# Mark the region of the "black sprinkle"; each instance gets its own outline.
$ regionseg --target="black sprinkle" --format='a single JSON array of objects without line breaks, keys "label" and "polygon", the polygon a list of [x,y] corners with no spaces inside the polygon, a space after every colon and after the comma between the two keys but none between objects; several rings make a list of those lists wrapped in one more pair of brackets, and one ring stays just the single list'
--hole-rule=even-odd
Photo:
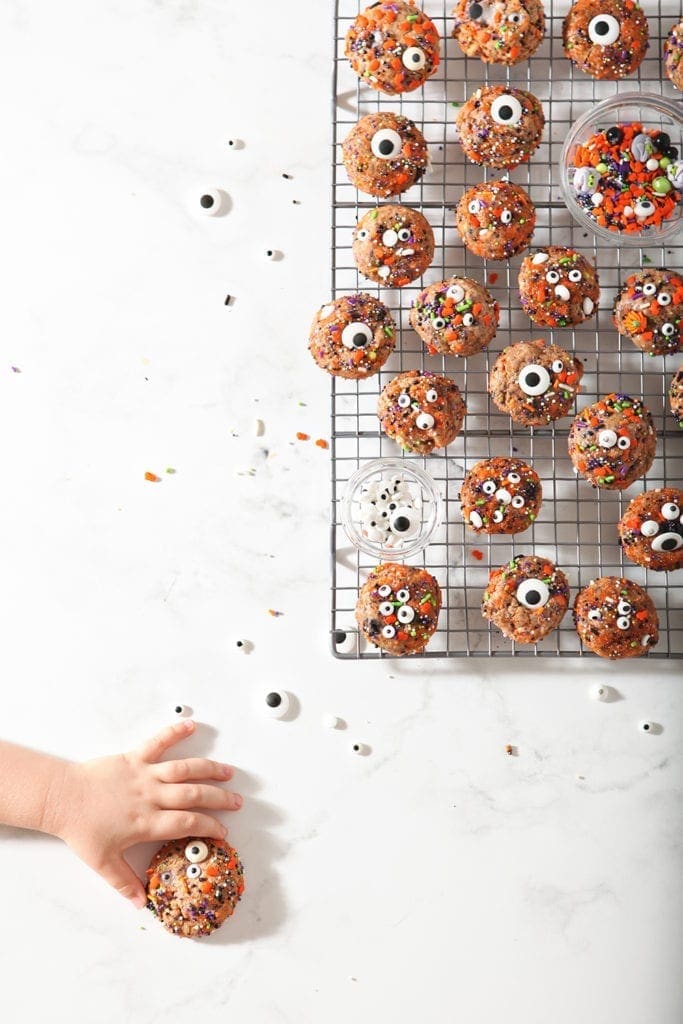
[{"label": "black sprinkle", "polygon": [[293,199],[292,202],[295,205],[301,205],[300,201]]},{"label": "black sprinkle", "polygon": [[233,298],[231,294],[228,294],[225,299],[224,304],[224,305],[228,306],[232,304],[232,302]]},{"label": "black sprinkle", "polygon": [[293,176],[287,173],[283,172],[282,175],[283,178],[288,180],[292,180]]},{"label": "black sprinkle", "polygon": [[345,631],[338,629],[334,631],[334,641],[337,645],[346,641],[347,635]]},{"label": "black sprinkle", "polygon": [[239,640],[236,642],[236,646],[239,648],[243,647],[244,645],[243,641]]}]

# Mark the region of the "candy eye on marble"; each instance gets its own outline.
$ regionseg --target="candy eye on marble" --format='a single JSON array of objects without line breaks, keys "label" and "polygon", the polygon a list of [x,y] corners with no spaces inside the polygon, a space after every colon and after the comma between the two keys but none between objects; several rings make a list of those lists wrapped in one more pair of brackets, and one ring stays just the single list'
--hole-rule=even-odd
[{"label": "candy eye on marble", "polygon": [[493,120],[497,123],[506,126],[515,126],[521,121],[523,113],[523,109],[520,102],[516,97],[509,94],[504,94],[495,98],[491,105],[491,115]]},{"label": "candy eye on marble", "polygon": [[371,142],[371,150],[374,155],[380,159],[389,160],[400,155],[402,151],[403,142],[399,133],[393,129],[386,128],[380,130],[373,135]]},{"label": "candy eye on marble", "polygon": [[192,712],[190,707],[186,705],[182,704],[174,705],[174,712],[176,716],[181,717],[189,717]]},{"label": "candy eye on marble", "polygon": [[648,720],[644,720],[638,723],[638,727],[639,731],[646,733],[652,732],[654,729],[654,723]]},{"label": "candy eye on marble", "polygon": [[215,216],[219,215],[222,209],[222,192],[218,189],[211,189],[202,193],[199,200],[200,211],[207,216]]},{"label": "candy eye on marble", "polygon": [[353,322],[346,325],[342,332],[342,344],[348,349],[362,349],[367,347],[373,341],[373,332],[367,324],[360,322]]},{"label": "candy eye on marble", "polygon": [[278,719],[282,718],[287,714],[290,704],[289,698],[286,692],[282,691],[271,691],[266,694],[265,701],[266,710],[270,717]]},{"label": "candy eye on marble", "polygon": [[591,19],[588,26],[588,35],[591,42],[598,45],[605,46],[611,45],[619,39],[620,33],[620,23],[614,16],[607,14],[599,14]]},{"label": "candy eye on marble", "polygon": [[550,592],[548,586],[544,581],[537,579],[526,579],[519,584],[516,591],[516,600],[525,607],[531,609],[536,609],[546,605],[550,597]]},{"label": "candy eye on marble", "polygon": [[186,870],[186,874],[189,879],[194,879],[200,877],[202,873],[202,869],[199,863],[192,863],[188,865]]},{"label": "candy eye on marble", "polygon": [[368,749],[366,745],[360,742],[355,742],[351,744],[351,753],[357,756],[363,756],[368,753]]},{"label": "candy eye on marble", "polygon": [[674,521],[680,516],[680,509],[678,505],[673,502],[666,502],[661,508],[661,515],[667,520]]},{"label": "candy eye on marble", "polygon": [[594,700],[603,702],[607,700],[609,695],[609,688],[601,684],[595,684],[589,691],[591,698]]},{"label": "candy eye on marble", "polygon": [[550,386],[551,382],[550,376],[546,368],[538,364],[531,364],[523,368],[519,375],[518,382],[523,393],[529,396],[538,396],[545,393]]},{"label": "candy eye on marble", "polygon": [[194,840],[185,847],[185,858],[192,863],[200,863],[206,860],[210,854],[207,846],[202,840]]},{"label": "candy eye on marble", "polygon": [[412,46],[406,49],[402,55],[402,63],[408,70],[419,71],[425,67],[426,63],[426,56],[424,52],[420,47]]}]

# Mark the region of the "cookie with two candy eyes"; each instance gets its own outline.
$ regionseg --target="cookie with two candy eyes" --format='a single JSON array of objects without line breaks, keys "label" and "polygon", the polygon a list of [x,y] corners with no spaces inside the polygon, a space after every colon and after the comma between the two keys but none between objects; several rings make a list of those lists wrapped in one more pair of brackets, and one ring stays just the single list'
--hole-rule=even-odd
[{"label": "cookie with two candy eyes", "polygon": [[581,70],[594,78],[616,80],[632,74],[640,65],[648,47],[649,32],[647,18],[638,3],[633,0],[575,0],[563,23],[563,42],[565,54],[570,61]]},{"label": "cookie with two candy eyes", "polygon": [[545,123],[545,119],[541,103],[533,94],[517,88],[498,85],[479,88],[460,108],[456,117],[456,125],[460,142],[468,159],[474,163],[501,169],[512,168],[528,160],[536,150],[541,140]]},{"label": "cookie with two candy eyes", "polygon": [[482,605],[482,616],[495,624],[507,638],[521,644],[536,644],[558,626],[567,610],[569,601],[569,587],[566,575],[550,561],[534,555],[521,555],[514,558],[507,564],[491,572]]},{"label": "cookie with two candy eyes", "polygon": [[363,292],[339,298],[323,305],[315,315],[309,335],[309,351],[319,367],[331,375],[349,379],[364,379],[378,372],[394,350],[396,328],[388,308],[376,298]]},{"label": "cookie with two candy eyes", "polygon": [[528,316],[538,325],[550,327],[576,326],[596,312],[600,291],[597,271],[587,258],[572,249],[558,246],[549,246],[526,256],[521,265],[518,279],[521,304]]},{"label": "cookie with two candy eyes", "polygon": [[433,258],[435,245],[433,230],[424,216],[418,211],[400,205],[386,204],[369,211],[362,217],[353,233],[352,253],[357,267],[364,276],[387,287],[401,287],[420,277],[429,266]]},{"label": "cookie with two candy eyes", "polygon": [[439,584],[431,574],[422,569],[397,563],[378,565],[360,590],[355,614],[360,630],[368,641],[385,652],[398,656],[415,654],[423,651],[436,629],[442,600]]},{"label": "cookie with two candy eyes", "polygon": [[384,386],[378,402],[378,415],[382,430],[405,450],[419,454],[429,454],[432,450],[445,447],[453,441],[460,431],[466,414],[466,408],[458,386],[451,378],[434,373],[415,370],[401,372]]},{"label": "cookie with two candy eyes", "polygon": [[683,20],[671,27],[664,44],[664,71],[676,89],[683,90]]},{"label": "cookie with two candy eyes", "polygon": [[454,277],[432,284],[417,295],[409,314],[410,324],[422,339],[430,354],[469,356],[484,350],[494,338],[498,326],[500,310],[499,305],[491,296],[484,286],[472,278]]},{"label": "cookie with two candy eyes", "polygon": [[557,345],[540,339],[531,341],[520,341],[503,349],[490,371],[488,389],[494,404],[503,412],[508,413],[514,421],[526,426],[543,426],[568,414],[581,388],[580,382],[583,375],[583,363],[575,356],[571,355]]},{"label": "cookie with two candy eyes", "polygon": [[342,144],[343,161],[351,182],[361,191],[370,195],[383,198],[398,195],[411,187],[423,176],[429,165],[429,156],[426,142],[422,133],[411,120],[404,116],[387,111],[381,111],[364,117],[356,124]]},{"label": "cookie with two candy eyes", "polygon": [[680,429],[683,429],[683,366],[681,366],[674,375],[669,386],[668,396],[670,409]]},{"label": "cookie with two candy eyes", "polygon": [[613,659],[640,657],[657,644],[659,636],[657,611],[652,600],[642,587],[627,579],[616,577],[602,577],[592,581],[578,593],[574,605],[573,613],[576,630],[584,647],[601,657]]},{"label": "cookie with two candy eyes", "polygon": [[501,260],[510,258],[528,247],[536,225],[536,214],[534,206],[525,190],[517,184],[502,180],[479,183],[466,190],[459,202],[456,211],[456,227],[465,246],[476,255],[488,259]]},{"label": "cookie with two candy eyes", "polygon": [[593,487],[614,490],[625,489],[651,469],[656,449],[656,433],[651,413],[642,401],[628,395],[613,393],[582,410],[575,417],[570,428],[568,439],[569,454],[576,472],[583,476]]},{"label": "cookie with two candy eyes", "polygon": [[614,311],[614,324],[621,333],[626,335],[636,346],[649,355],[664,355],[676,353],[681,349],[683,330],[683,277],[666,269],[654,269],[646,268],[631,275],[625,282],[616,300]]},{"label": "cookie with two candy eyes", "polygon": [[488,63],[512,65],[527,59],[534,53],[543,39],[545,28],[545,17],[541,0],[481,0],[477,3],[470,0],[459,0],[453,11],[455,22],[452,34],[467,57],[478,57]]},{"label": "cookie with two candy eyes", "polygon": [[655,571],[671,571],[683,568],[683,490],[669,487],[646,491],[632,500],[618,523],[618,532],[623,552],[632,562]]},{"label": "cookie with two candy eyes", "polygon": [[542,487],[538,475],[528,464],[519,459],[503,457],[494,457],[477,463],[466,474],[460,492],[461,513],[468,527],[476,533],[495,534],[517,534],[527,529],[536,519],[542,503]]},{"label": "cookie with two candy eyes", "polygon": [[357,15],[346,35],[345,54],[362,83],[388,94],[398,94],[415,90],[437,71],[440,58],[440,41],[436,25],[410,0],[394,0],[390,2],[375,3]]}]

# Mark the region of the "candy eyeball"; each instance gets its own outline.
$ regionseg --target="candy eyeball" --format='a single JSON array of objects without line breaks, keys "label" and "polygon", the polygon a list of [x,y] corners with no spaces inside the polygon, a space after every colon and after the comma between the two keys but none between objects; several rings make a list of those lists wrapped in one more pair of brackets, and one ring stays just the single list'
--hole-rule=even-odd
[{"label": "candy eyeball", "polygon": [[537,579],[526,579],[519,584],[516,591],[516,598],[519,603],[525,607],[531,609],[536,609],[546,605],[550,597],[550,592],[548,586],[544,581]]},{"label": "candy eyeball", "polygon": [[663,336],[667,338],[670,338],[674,336],[676,332],[676,326],[670,323],[666,323],[661,326],[660,330]]},{"label": "candy eyeball", "polygon": [[550,376],[546,368],[538,364],[528,364],[520,373],[518,379],[518,383],[523,393],[529,396],[538,396],[545,393],[549,389],[551,382]]},{"label": "candy eyeball", "polygon": [[[460,302],[464,298],[465,292],[461,285],[453,284],[447,290],[447,297],[452,299],[457,302]],[[470,208],[470,212],[474,212]],[[478,201],[475,201],[478,205]]]},{"label": "candy eyeball", "polygon": [[411,404],[411,400],[410,395],[406,392],[402,392],[398,397],[397,401],[400,408],[408,408]]},{"label": "candy eyeball", "polygon": [[410,593],[407,588],[403,588],[396,592],[396,597],[398,601],[402,604],[407,603],[410,599]]},{"label": "candy eyeball", "polygon": [[409,241],[411,237],[411,233],[410,229],[406,228],[401,228],[398,232],[398,241],[403,242]]},{"label": "candy eyeball", "polygon": [[186,718],[191,716],[192,710],[188,705],[179,704],[174,706],[174,712],[176,716]]},{"label": "candy eyeball", "polygon": [[497,500],[500,504],[506,505],[510,504],[512,500],[512,496],[508,490],[503,488],[496,490],[495,496]]},{"label": "candy eyeball", "polygon": [[521,495],[517,495],[512,498],[511,504],[513,508],[518,509],[523,508],[525,504],[525,498]]},{"label": "candy eyeball", "polygon": [[217,216],[221,213],[223,205],[223,193],[218,189],[211,189],[201,194],[199,200],[199,207],[201,212],[208,216]]},{"label": "candy eyeball", "polygon": [[371,150],[374,156],[380,159],[386,160],[390,160],[401,155],[403,146],[403,141],[399,133],[393,129],[388,128],[380,130],[373,135],[371,142]]},{"label": "candy eyeball", "polygon": [[417,417],[415,422],[418,429],[423,430],[430,430],[434,425],[435,421],[433,416],[428,413],[421,412]]},{"label": "candy eyeball", "polygon": [[351,753],[357,756],[365,756],[368,752],[368,747],[364,744],[360,742],[355,742],[351,744]]},{"label": "candy eyeball", "polygon": [[588,613],[588,619],[594,622],[601,621],[602,615],[601,617],[601,612],[597,609],[591,609]]},{"label": "candy eyeball", "polygon": [[521,482],[521,475],[514,471],[507,474],[507,479],[510,483],[517,484]]},{"label": "candy eyeball", "polygon": [[588,26],[588,33],[590,41],[597,45],[606,46],[614,44],[619,38],[620,34],[620,23],[614,16],[607,14],[601,14],[592,18]]},{"label": "candy eyeball", "polygon": [[507,21],[511,22],[512,24],[517,25],[521,24],[523,20],[523,16],[521,12],[511,12],[507,17]]},{"label": "candy eyeball", "polygon": [[287,713],[290,706],[290,702],[288,694],[283,691],[271,691],[266,694],[265,701],[266,710],[269,716],[278,719],[283,718]]},{"label": "candy eyeball", "polygon": [[386,585],[383,585],[378,588],[378,593],[380,597],[385,598],[390,596],[392,591],[390,586]]},{"label": "candy eyeball", "polygon": [[638,723],[638,731],[645,733],[649,733],[654,731],[654,723],[647,720],[643,720]]},{"label": "candy eyeball", "polygon": [[498,524],[502,522],[504,517],[504,512],[500,509],[495,509],[492,515],[492,519],[494,523]]},{"label": "candy eyeball", "polygon": [[558,359],[553,361],[551,368],[554,373],[561,373],[564,369],[564,365],[563,361]]},{"label": "candy eyeball", "polygon": [[642,219],[646,219],[655,213],[655,206],[648,198],[640,197],[637,201],[634,212],[637,218]]},{"label": "candy eyeball", "polygon": [[382,241],[383,245],[389,248],[393,248],[397,244],[399,236],[397,232],[393,229],[389,229],[383,232]]},{"label": "candy eyeball", "polygon": [[568,276],[569,281],[573,283],[579,283],[582,279],[582,272],[577,269],[573,269],[569,271]]},{"label": "candy eyeball", "polygon": [[415,617],[415,610],[407,604],[400,607],[397,611],[397,618],[400,623],[405,624],[409,624]]},{"label": "candy eyeball", "polygon": [[671,294],[667,292],[660,292],[657,296],[657,303],[661,306],[665,307],[671,304],[672,300]]},{"label": "candy eyeball", "polygon": [[591,699],[602,702],[607,701],[609,696],[609,688],[601,684],[595,684],[590,688],[589,692]]},{"label": "candy eyeball", "polygon": [[501,222],[505,225],[509,225],[512,221],[512,213],[510,210],[504,209],[501,214]]},{"label": "candy eyeball", "polygon": [[202,870],[201,866],[197,863],[191,863],[186,870],[186,874],[189,879],[199,878],[202,874]]},{"label": "candy eyeball", "polygon": [[653,551],[660,552],[673,552],[683,547],[683,537],[676,533],[670,532],[666,532],[657,536],[653,541],[651,545]]},{"label": "candy eyeball", "polygon": [[[469,202],[468,207],[468,212],[473,215],[475,215],[479,212],[482,207],[481,203],[478,199],[474,199]],[[452,296],[455,298],[457,296]],[[464,291],[462,294],[464,295]],[[462,298],[462,296],[459,297]]]},{"label": "candy eyeball", "polygon": [[680,509],[678,505],[673,502],[666,502],[661,508],[661,515],[667,520],[674,521],[680,516]]},{"label": "candy eyeball", "polygon": [[442,330],[446,326],[446,322],[444,318],[437,316],[432,321],[432,326],[437,330]]},{"label": "candy eyeball", "polygon": [[464,327],[470,327],[474,325],[475,321],[474,316],[470,313],[464,313],[462,321]]},{"label": "candy eyeball", "polygon": [[631,444],[630,438],[625,435],[621,435],[617,441],[617,447],[621,450],[626,450],[630,448]]},{"label": "candy eyeball", "polygon": [[617,628],[623,631],[629,630],[631,624],[631,620],[629,616],[624,615],[617,617],[616,622]]},{"label": "candy eyeball", "polygon": [[392,601],[384,601],[378,606],[378,611],[381,616],[386,617],[394,614],[394,607]]},{"label": "candy eyeball", "polygon": [[646,282],[643,286],[642,290],[644,295],[648,296],[652,296],[656,294],[657,289],[657,285],[653,282]]},{"label": "candy eyeball", "polygon": [[438,400],[438,392],[434,389],[430,389],[425,396],[426,401],[431,404]]},{"label": "candy eyeball", "polygon": [[370,237],[370,232],[365,228],[361,228],[357,233],[357,239],[362,242],[367,241]]},{"label": "candy eyeball", "polygon": [[383,638],[388,639],[394,639],[396,631],[393,625],[387,624],[382,629],[382,634]]},{"label": "candy eyeball", "polygon": [[614,447],[617,443],[617,436],[616,432],[610,429],[601,430],[598,436],[598,443],[600,447],[608,449]]},{"label": "candy eyeball", "polygon": [[188,844],[184,851],[186,859],[192,863],[200,863],[206,860],[210,854],[207,846],[202,840],[194,840]]},{"label": "candy eyeball", "polygon": [[523,110],[522,105],[516,97],[509,94],[504,94],[495,98],[491,105],[491,117],[497,123],[506,126],[515,126],[521,121],[523,114]]},{"label": "candy eyeball", "polygon": [[391,532],[402,537],[409,537],[417,533],[420,527],[420,516],[416,509],[408,506],[404,507],[398,507],[391,516],[389,524]]},{"label": "candy eyeball", "polygon": [[659,531],[659,526],[657,522],[653,520],[646,520],[641,524],[640,531],[643,536],[648,537],[655,537]]},{"label": "candy eyeball", "polygon": [[173,878],[173,873],[170,871],[164,871],[160,876],[161,881],[165,884],[169,884]]},{"label": "candy eyeball", "polygon": [[620,599],[617,606],[617,610],[620,615],[630,615],[632,608],[631,604],[627,601],[623,599]]},{"label": "candy eyeball", "polygon": [[482,485],[482,491],[487,495],[491,496],[495,494],[496,490],[496,484],[494,480],[486,480]]},{"label": "candy eyeball", "polygon": [[420,71],[426,66],[426,56],[423,50],[415,46],[410,46],[402,53],[402,63],[408,70],[415,71]]},{"label": "candy eyeball", "polygon": [[551,270],[546,273],[545,278],[548,283],[553,284],[557,284],[560,280],[560,275],[556,270]]},{"label": "candy eyeball", "polygon": [[373,333],[371,329],[367,324],[360,322],[353,322],[346,325],[342,332],[342,344],[348,349],[364,349],[373,341]]}]

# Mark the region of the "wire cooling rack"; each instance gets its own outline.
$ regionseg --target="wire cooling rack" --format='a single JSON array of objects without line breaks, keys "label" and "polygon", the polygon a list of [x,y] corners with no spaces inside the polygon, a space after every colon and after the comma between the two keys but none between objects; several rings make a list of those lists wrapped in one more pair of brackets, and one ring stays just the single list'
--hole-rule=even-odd
[{"label": "wire cooling rack", "polygon": [[[578,409],[613,391],[644,397],[658,430],[657,457],[642,487],[680,485],[683,478],[683,439],[669,411],[665,393],[681,358],[647,358],[613,328],[611,312],[619,281],[644,263],[682,269],[683,231],[672,245],[625,249],[606,246],[573,222],[560,197],[558,167],[561,149],[571,124],[592,105],[619,91],[648,91],[681,98],[662,74],[661,42],[682,13],[677,0],[643,4],[650,28],[650,49],[637,74],[621,82],[596,81],[574,69],[562,50],[561,31],[569,0],[546,2],[547,31],[543,44],[528,61],[507,69],[465,57],[451,35],[453,0],[427,0],[423,7],[440,31],[442,60],[437,74],[412,94],[388,97],[361,85],[344,56],[346,30],[366,1],[336,0],[333,110],[332,297],[361,290],[378,296],[391,309],[398,328],[395,352],[379,374],[363,382],[331,378],[332,491],[332,650],[343,659],[387,657],[359,636],[353,615],[358,591],[373,563],[350,544],[340,524],[340,507],[348,479],[359,466],[376,457],[401,457],[400,448],[380,433],[375,409],[381,387],[401,369],[428,369],[453,376],[465,396],[468,410],[463,433],[446,449],[426,457],[403,456],[430,472],[445,498],[445,523],[426,551],[409,561],[429,569],[441,585],[444,601],[438,628],[423,657],[488,656],[593,656],[582,650],[569,611],[558,629],[534,647],[514,645],[481,617],[481,601],[490,571],[516,555],[532,552],[551,559],[567,573],[573,596],[594,577],[620,574],[645,586],[659,611],[660,641],[648,658],[683,658],[683,573],[657,573],[634,566],[621,555],[615,524],[640,485],[620,493],[595,490],[575,476],[566,450],[570,416],[547,428],[527,429],[514,424],[488,401],[487,372],[501,349],[511,342],[543,335],[580,356],[586,369]],[[466,186],[501,174],[469,163],[455,139],[455,108],[484,83],[508,82],[533,92],[543,103],[547,123],[542,144],[529,163],[512,171],[509,178],[527,188],[538,214],[532,246],[569,245],[592,258],[600,273],[601,297],[599,315],[573,330],[544,331],[532,324],[519,308],[516,279],[523,254],[510,261],[486,262],[465,250],[454,227],[454,208]],[[378,202],[352,187],[341,160],[340,144],[360,117],[380,109],[406,114],[421,128],[428,142],[434,170],[395,202],[420,209],[434,227],[436,256],[424,278],[398,290],[380,288],[357,273],[351,253],[352,230],[363,212]],[[406,320],[411,303],[423,286],[456,273],[483,281],[501,305],[501,326],[488,351],[465,359],[429,356]],[[545,501],[533,528],[515,537],[475,535],[464,527],[457,498],[465,471],[479,459],[513,454],[530,462],[542,478]]]}]

